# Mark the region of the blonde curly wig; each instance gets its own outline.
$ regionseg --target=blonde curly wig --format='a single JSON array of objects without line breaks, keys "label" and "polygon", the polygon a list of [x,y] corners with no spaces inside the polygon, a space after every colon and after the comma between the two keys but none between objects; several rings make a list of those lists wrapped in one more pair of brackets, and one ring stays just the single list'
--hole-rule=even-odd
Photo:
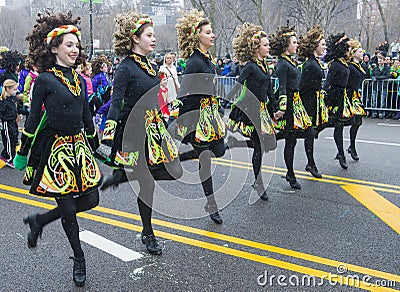
[{"label": "blonde curly wig", "polygon": [[[132,39],[132,35],[131,31],[135,26],[136,22],[141,18],[148,18],[149,16],[145,14],[141,14],[133,11],[128,11],[130,12],[118,14],[115,20],[116,31],[114,32],[113,47],[116,55],[120,56],[124,56],[129,55],[132,51],[134,44]],[[142,31],[143,33],[144,28],[152,24],[144,24],[136,33],[139,37]]]},{"label": "blonde curly wig", "polygon": [[307,32],[305,36],[300,36],[299,39],[299,54],[301,57],[308,58],[313,55],[314,52],[319,45],[320,41],[325,38],[324,33],[324,31],[318,24],[311,29]]},{"label": "blonde curly wig", "polygon": [[211,23],[209,19],[204,18],[204,12],[193,9],[183,15],[183,17],[178,19],[178,23],[176,25],[178,40],[178,45],[180,52],[180,57],[184,59],[188,59],[195,49],[199,48],[199,39],[200,41],[199,33],[201,29],[201,26],[206,25]]},{"label": "blonde curly wig", "polygon": [[350,58],[353,59],[353,56],[358,49],[363,47],[362,46],[361,44],[358,40],[354,39],[350,39],[350,41],[348,43],[351,49],[350,52]]},{"label": "blonde curly wig", "polygon": [[237,28],[238,33],[233,40],[233,48],[236,56],[240,62],[244,62],[253,60],[257,58],[257,54],[256,51],[260,44],[260,39],[263,37],[267,37],[266,33],[262,31],[262,27],[251,23],[245,22],[244,24]]}]

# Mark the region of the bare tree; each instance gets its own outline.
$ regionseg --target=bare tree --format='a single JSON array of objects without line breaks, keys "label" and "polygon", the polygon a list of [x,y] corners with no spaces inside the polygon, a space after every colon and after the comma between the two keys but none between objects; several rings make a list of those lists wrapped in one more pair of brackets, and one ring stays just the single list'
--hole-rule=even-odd
[{"label": "bare tree", "polygon": [[309,29],[316,24],[320,24],[324,29],[324,30],[328,32],[332,30],[331,26],[332,22],[335,18],[340,18],[340,14],[341,14],[351,8],[355,8],[357,4],[353,1],[331,0],[290,0],[288,5],[291,9],[289,11],[288,16],[292,17],[298,24],[303,26],[305,30]]},{"label": "bare tree", "polygon": [[388,34],[388,29],[387,22],[384,11],[383,7],[380,0],[376,0],[376,1],[381,19],[383,23],[384,35],[386,41],[389,41]]}]

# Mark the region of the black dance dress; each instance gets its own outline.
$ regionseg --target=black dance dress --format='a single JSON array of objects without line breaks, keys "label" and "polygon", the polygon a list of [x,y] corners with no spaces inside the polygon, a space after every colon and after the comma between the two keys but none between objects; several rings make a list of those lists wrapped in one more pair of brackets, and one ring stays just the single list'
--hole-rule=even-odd
[{"label": "black dance dress", "polygon": [[353,107],[348,97],[346,89],[350,72],[349,67],[346,61],[342,58],[338,58],[333,61],[330,66],[328,73],[323,89],[327,92],[327,96],[326,103],[328,107],[329,113],[330,118],[341,121],[348,121],[353,116],[355,112]]},{"label": "black dance dress", "polygon": [[187,61],[185,70],[179,94],[179,100],[181,104],[179,111],[179,117],[178,124],[180,136],[183,138],[183,142],[190,142],[193,146],[198,147],[208,146],[211,143],[217,143],[222,141],[226,133],[225,124],[218,111],[220,106],[220,99],[215,93],[214,79],[216,74],[215,64],[210,54],[196,49],[192,54]]},{"label": "black dance dress", "polygon": [[279,129],[292,132],[298,130],[304,130],[311,126],[311,120],[304,107],[299,92],[300,73],[293,60],[289,56],[282,54],[279,59],[276,69],[276,74],[279,80],[279,86],[278,90],[279,98],[279,109],[285,112],[283,119],[279,120],[275,126]]},{"label": "black dance dress", "polygon": [[364,69],[362,68],[360,64],[354,62],[350,62],[349,67],[349,72],[350,70],[347,86],[347,94],[351,99],[352,107],[353,105],[355,115],[362,116],[366,116],[366,112],[365,112],[363,103],[362,102],[362,98],[359,90],[361,89],[363,80],[365,79],[366,73]]},{"label": "black dance dress", "polygon": [[228,95],[226,99],[231,100],[234,94],[242,87],[242,90],[238,100],[233,103],[232,110],[229,116],[227,127],[231,132],[239,132],[245,137],[251,138],[255,133],[255,129],[259,132],[261,140],[263,135],[273,136],[275,133],[270,116],[274,109],[273,101],[271,103],[272,90],[270,76],[265,62],[258,60],[248,62],[243,68],[236,84]]},{"label": "black dance dress", "polygon": [[313,55],[305,61],[305,62],[301,67],[300,90],[300,95],[304,106],[312,122],[312,126],[315,127],[324,124],[328,122],[328,112],[325,103],[323,94],[321,93],[322,87],[322,81],[324,77],[324,70],[323,66],[319,60]]},{"label": "black dance dress", "polygon": [[113,95],[110,108],[107,119],[117,121],[117,125],[111,158],[115,166],[122,167],[134,167],[138,162],[140,154],[145,158],[149,168],[156,168],[161,164],[173,161],[178,157],[178,153],[177,148],[171,136],[166,128],[166,124],[160,111],[157,97],[160,80],[157,76],[155,69],[146,57],[135,53],[122,60],[115,73],[113,91]]},{"label": "black dance dress", "polygon": [[88,145],[87,136],[96,134],[86,97],[86,91],[84,79],[73,69],[56,65],[56,66],[41,74],[37,77],[33,89],[33,96],[31,106],[31,111],[25,126],[24,134],[33,138],[42,118],[42,105],[44,104],[47,118],[45,130],[41,133],[39,144],[42,152],[31,187],[30,193],[41,196],[61,198],[66,197],[77,197],[89,193],[98,187],[101,182],[102,174],[96,162]]}]

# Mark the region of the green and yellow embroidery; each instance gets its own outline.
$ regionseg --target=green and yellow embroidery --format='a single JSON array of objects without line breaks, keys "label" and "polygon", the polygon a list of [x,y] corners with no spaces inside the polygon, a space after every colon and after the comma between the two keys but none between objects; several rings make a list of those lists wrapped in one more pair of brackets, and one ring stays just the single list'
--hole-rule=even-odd
[{"label": "green and yellow embroidery", "polygon": [[196,126],[195,139],[196,142],[209,142],[222,139],[225,135],[225,125],[218,111],[219,105],[219,101],[216,97],[212,96],[212,97],[201,98],[200,103],[200,115],[199,120]]}]

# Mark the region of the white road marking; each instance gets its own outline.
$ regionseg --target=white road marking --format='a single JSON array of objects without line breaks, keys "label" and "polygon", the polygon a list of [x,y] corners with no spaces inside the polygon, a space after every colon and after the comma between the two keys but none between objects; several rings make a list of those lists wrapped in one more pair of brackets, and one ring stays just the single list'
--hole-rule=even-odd
[{"label": "white road marking", "polygon": [[120,259],[125,262],[136,260],[144,256],[143,255],[135,251],[129,249],[123,246],[105,238],[92,232],[86,230],[80,232],[80,240],[81,240],[95,247],[116,257]]},{"label": "white road marking", "polygon": [[393,124],[381,123],[376,124],[379,126],[395,127],[400,127],[400,124]]},{"label": "white road marking", "polygon": [[[374,144],[378,145],[393,146],[400,147],[400,144],[396,143],[385,142],[377,141],[366,140],[356,139],[356,142],[359,143]],[[325,137],[325,139],[331,140],[335,139],[332,137]],[[346,138],[342,139],[345,141],[350,141],[350,139]]]}]

